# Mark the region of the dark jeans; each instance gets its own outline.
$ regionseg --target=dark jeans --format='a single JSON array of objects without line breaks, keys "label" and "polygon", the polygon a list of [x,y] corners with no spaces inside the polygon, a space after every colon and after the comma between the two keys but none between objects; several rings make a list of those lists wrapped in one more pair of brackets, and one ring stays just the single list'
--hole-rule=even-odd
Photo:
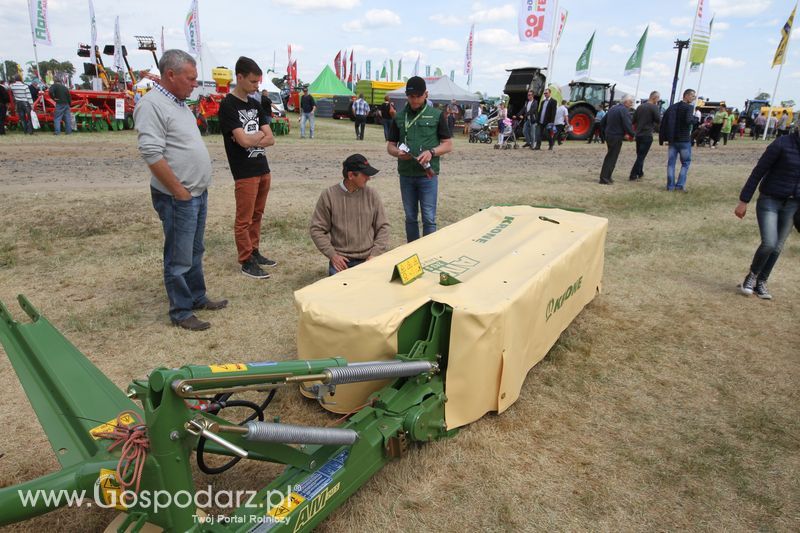
[{"label": "dark jeans", "polygon": [[540,149],[543,138],[547,138],[548,142],[548,148],[551,149],[553,148],[554,140],[554,136],[550,132],[545,124],[539,124],[538,138],[536,139],[536,143],[535,147]]},{"label": "dark jeans", "polygon": [[608,137],[606,140],[607,152],[602,165],[599,182],[604,183],[609,183],[613,182],[612,175],[616,165],[621,149],[623,141],[623,137]]},{"label": "dark jeans", "polygon": [[794,215],[800,206],[800,199],[794,198],[781,199],[761,193],[758,199],[756,207],[756,212],[761,238],[761,242],[755,253],[750,268],[751,272],[757,275],[759,280],[766,281],[769,277],[772,270],[782,250],[785,241],[792,229]]},{"label": "dark jeans", "polygon": [[644,175],[644,162],[653,142],[653,136],[643,136],[635,138],[636,146],[636,159],[630,173],[630,178],[635,179]]},{"label": "dark jeans", "polygon": [[713,146],[717,145],[720,139],[721,133],[722,123],[717,124],[712,124],[710,132],[710,136],[713,142]]},{"label": "dark jeans", "polygon": [[456,119],[455,115],[450,114],[452,115],[448,115],[447,120],[449,130],[451,137],[453,136]]},{"label": "dark jeans", "polygon": [[[346,259],[346,262],[348,269],[356,266],[366,261],[365,259]],[[328,272],[329,276],[335,275],[338,271],[334,268],[333,264],[329,261],[329,267]]]},{"label": "dark jeans", "polygon": [[365,124],[367,119],[366,115],[355,115],[354,119],[355,123],[355,128],[356,138],[362,140],[364,139]]},{"label": "dark jeans", "polygon": [[389,133],[391,124],[393,119],[389,118],[384,118],[382,121],[384,133],[385,140],[388,141]]},{"label": "dark jeans", "polygon": [[16,111],[19,121],[19,126],[25,133],[32,134],[33,132],[30,113],[31,113],[31,105],[26,102],[16,102]]},{"label": "dark jeans", "polygon": [[5,128],[5,121],[7,113],[7,104],[0,104],[0,135],[4,135],[6,133]]},{"label": "dark jeans", "polygon": [[438,175],[431,178],[424,176],[400,176],[401,197],[405,214],[405,226],[407,242],[414,241],[420,237],[420,232],[418,218],[421,210],[423,235],[427,235],[436,231],[436,214],[438,190]]},{"label": "dark jeans", "polygon": [[192,309],[207,302],[206,291],[202,262],[204,250],[204,234],[207,211],[207,190],[203,194],[186,201],[179,201],[170,196],[151,188],[152,203],[162,223],[164,236],[163,267],[164,283],[170,304],[169,315],[172,322],[178,322],[190,317],[193,313]]}]

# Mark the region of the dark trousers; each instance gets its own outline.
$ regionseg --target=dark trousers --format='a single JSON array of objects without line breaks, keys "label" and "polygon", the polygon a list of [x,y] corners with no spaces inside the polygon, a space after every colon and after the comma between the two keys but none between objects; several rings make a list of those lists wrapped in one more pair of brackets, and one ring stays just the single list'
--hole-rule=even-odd
[{"label": "dark trousers", "polygon": [[4,135],[6,133],[5,130],[5,121],[7,113],[7,105],[5,104],[0,104],[0,135]]},{"label": "dark trousers", "polygon": [[364,135],[366,120],[367,119],[366,115],[355,115],[355,128],[356,138],[362,140],[364,139]]},{"label": "dark trousers", "polygon": [[644,136],[638,137],[635,138],[636,146],[636,159],[630,173],[630,179],[636,179],[642,177],[644,174],[644,162],[653,142],[653,136]]},{"label": "dark trousers", "polygon": [[613,183],[612,175],[620,153],[623,141],[623,137],[607,137],[606,141],[607,153],[603,162],[599,179],[600,183]]},{"label": "dark trousers", "polygon": [[552,150],[554,143],[554,137],[548,129],[545,124],[539,124],[539,134],[536,143],[535,148],[539,149],[543,138],[547,138],[548,142],[548,148]]},{"label": "dark trousers", "polygon": [[717,145],[720,139],[721,133],[722,123],[717,124],[712,124],[711,130],[710,132],[710,136],[713,142],[713,146]]}]

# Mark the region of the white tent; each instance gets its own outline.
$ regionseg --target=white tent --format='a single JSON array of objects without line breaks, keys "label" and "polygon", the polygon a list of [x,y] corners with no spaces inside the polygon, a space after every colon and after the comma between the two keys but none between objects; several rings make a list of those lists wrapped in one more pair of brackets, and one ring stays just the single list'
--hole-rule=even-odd
[{"label": "white tent", "polygon": [[[449,104],[454,98],[459,105],[465,108],[476,108],[480,101],[480,97],[458,86],[454,83],[446,75],[438,78],[425,78],[428,92],[428,99],[434,104],[440,104],[444,105]],[[402,109],[406,103],[405,86],[387,93],[387,95],[394,103],[398,110]]]}]

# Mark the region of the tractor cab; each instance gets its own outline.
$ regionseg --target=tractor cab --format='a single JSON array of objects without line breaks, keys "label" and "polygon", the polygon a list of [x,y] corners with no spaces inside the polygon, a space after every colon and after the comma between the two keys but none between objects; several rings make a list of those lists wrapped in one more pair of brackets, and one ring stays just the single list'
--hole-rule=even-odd
[{"label": "tractor cab", "polygon": [[570,90],[570,95],[569,99],[570,103],[586,102],[598,109],[606,102],[614,97],[607,98],[609,93],[613,94],[615,86],[605,83],[573,82],[569,84]]}]

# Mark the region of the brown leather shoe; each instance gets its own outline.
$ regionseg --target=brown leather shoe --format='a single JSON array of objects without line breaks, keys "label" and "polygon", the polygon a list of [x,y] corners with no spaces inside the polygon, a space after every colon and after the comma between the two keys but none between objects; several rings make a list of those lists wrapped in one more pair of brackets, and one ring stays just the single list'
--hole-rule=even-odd
[{"label": "brown leather shoe", "polygon": [[224,309],[228,304],[228,299],[222,299],[216,301],[208,300],[204,303],[193,307],[194,310],[201,309],[210,310],[214,311]]},{"label": "brown leather shoe", "polygon": [[192,315],[184,320],[174,322],[175,326],[192,331],[202,331],[210,328],[211,324],[208,322],[199,320],[196,316]]}]

